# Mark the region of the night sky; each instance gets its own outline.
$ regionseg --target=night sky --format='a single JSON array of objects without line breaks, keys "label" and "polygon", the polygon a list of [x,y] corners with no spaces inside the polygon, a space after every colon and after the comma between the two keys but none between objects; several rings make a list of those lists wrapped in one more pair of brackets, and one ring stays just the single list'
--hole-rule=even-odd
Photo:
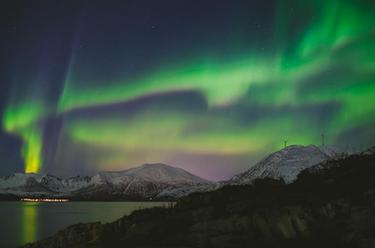
[{"label": "night sky", "polygon": [[284,146],[283,140],[288,140],[288,144],[320,145],[322,132],[325,136],[327,145],[343,149],[360,149],[375,144],[375,2],[371,0],[353,0],[205,1],[162,0],[106,1],[9,1],[1,2],[0,107],[1,120],[0,147],[0,174],[5,175],[17,172],[36,172],[67,176],[92,174],[101,170],[120,170],[151,162],[161,162],[185,169],[204,178],[215,180],[226,179],[246,169],[263,156]]}]

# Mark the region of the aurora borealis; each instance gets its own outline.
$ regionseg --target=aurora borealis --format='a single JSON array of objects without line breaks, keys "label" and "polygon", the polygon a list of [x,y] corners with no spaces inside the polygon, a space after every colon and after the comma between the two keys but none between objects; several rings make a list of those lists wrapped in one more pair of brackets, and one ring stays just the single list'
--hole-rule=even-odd
[{"label": "aurora borealis", "polygon": [[[17,147],[26,172],[44,172],[67,176],[91,173],[98,170],[119,170],[150,162],[161,162],[180,167],[205,178],[216,180],[227,178],[247,168],[264,155],[282,147],[285,139],[290,144],[320,144],[320,134],[325,133],[327,144],[344,149],[357,149],[375,144],[375,3],[371,1],[338,0],[237,1],[145,1],[65,1],[58,3],[20,1],[4,9],[16,17],[6,20],[6,75],[2,80],[3,103],[1,107],[3,137],[1,148],[13,139],[20,141]],[[16,160],[5,165],[11,171],[20,160]]]}]

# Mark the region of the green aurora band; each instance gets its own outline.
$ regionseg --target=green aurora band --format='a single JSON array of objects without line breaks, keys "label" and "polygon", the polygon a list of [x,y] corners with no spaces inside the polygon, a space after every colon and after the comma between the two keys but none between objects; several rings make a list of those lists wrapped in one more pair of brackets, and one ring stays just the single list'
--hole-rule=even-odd
[{"label": "green aurora band", "polygon": [[[316,143],[321,132],[329,133],[332,143],[336,143],[342,132],[375,123],[375,50],[374,5],[369,2],[347,1],[280,1],[277,5],[274,28],[274,48],[268,54],[246,48],[245,53],[224,61],[211,56],[204,56],[172,66],[165,64],[158,69],[131,81],[123,79],[106,82],[106,87],[84,87],[74,76],[79,72],[79,56],[71,65],[62,93],[55,104],[56,110],[50,109],[51,104],[43,100],[43,94],[15,101],[10,101],[3,117],[3,127],[5,131],[20,136],[24,143],[22,150],[26,172],[38,172],[42,170],[43,120],[55,115],[68,117],[70,112],[132,101],[140,98],[162,93],[188,91],[197,92],[203,96],[207,104],[204,112],[170,110],[155,106],[141,111],[132,119],[111,116],[107,118],[67,118],[62,132],[75,144],[93,146],[97,149],[112,151],[106,156],[100,156],[94,166],[104,168],[109,165],[117,166],[142,162],[138,157],[133,159],[131,154],[143,152],[148,160],[166,159],[172,153],[240,155],[259,152],[280,147],[281,140],[287,138],[291,143],[305,144]],[[288,108],[289,112],[263,117],[249,125],[237,125],[238,116],[234,110],[238,106],[248,108],[255,107],[278,110]],[[329,120],[323,123],[295,110],[336,102],[340,107],[329,116]],[[287,6],[294,6],[293,10],[303,16],[307,13],[312,13],[298,29],[294,27],[296,21]],[[225,109],[233,110],[223,115]],[[201,128],[188,131],[197,126]]]}]

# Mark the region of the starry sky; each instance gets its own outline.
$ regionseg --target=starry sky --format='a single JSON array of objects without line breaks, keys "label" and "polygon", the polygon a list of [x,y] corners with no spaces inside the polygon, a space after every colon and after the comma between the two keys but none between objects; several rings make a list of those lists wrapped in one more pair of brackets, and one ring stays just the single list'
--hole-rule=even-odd
[{"label": "starry sky", "polygon": [[327,145],[343,149],[361,149],[375,144],[375,2],[371,0],[269,0],[225,1],[215,0],[193,1],[189,0],[79,1],[5,1],[1,9],[0,104],[1,125],[0,142],[0,175],[18,172],[50,173],[61,176],[89,175],[101,170],[120,170],[151,162],[161,162],[185,169],[206,179],[223,180],[246,169],[267,154],[283,147],[285,139],[289,144],[320,145],[322,132]]}]

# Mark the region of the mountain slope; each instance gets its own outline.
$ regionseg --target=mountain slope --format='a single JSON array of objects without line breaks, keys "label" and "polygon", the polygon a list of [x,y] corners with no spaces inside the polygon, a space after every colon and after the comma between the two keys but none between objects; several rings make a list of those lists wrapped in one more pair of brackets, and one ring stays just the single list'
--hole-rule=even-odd
[{"label": "mountain slope", "polygon": [[264,178],[283,179],[286,183],[290,183],[296,179],[298,174],[303,170],[327,160],[331,158],[325,151],[313,145],[305,146],[293,145],[271,154],[259,162],[243,173],[235,176],[227,183],[232,184],[248,184],[258,178]]}]

